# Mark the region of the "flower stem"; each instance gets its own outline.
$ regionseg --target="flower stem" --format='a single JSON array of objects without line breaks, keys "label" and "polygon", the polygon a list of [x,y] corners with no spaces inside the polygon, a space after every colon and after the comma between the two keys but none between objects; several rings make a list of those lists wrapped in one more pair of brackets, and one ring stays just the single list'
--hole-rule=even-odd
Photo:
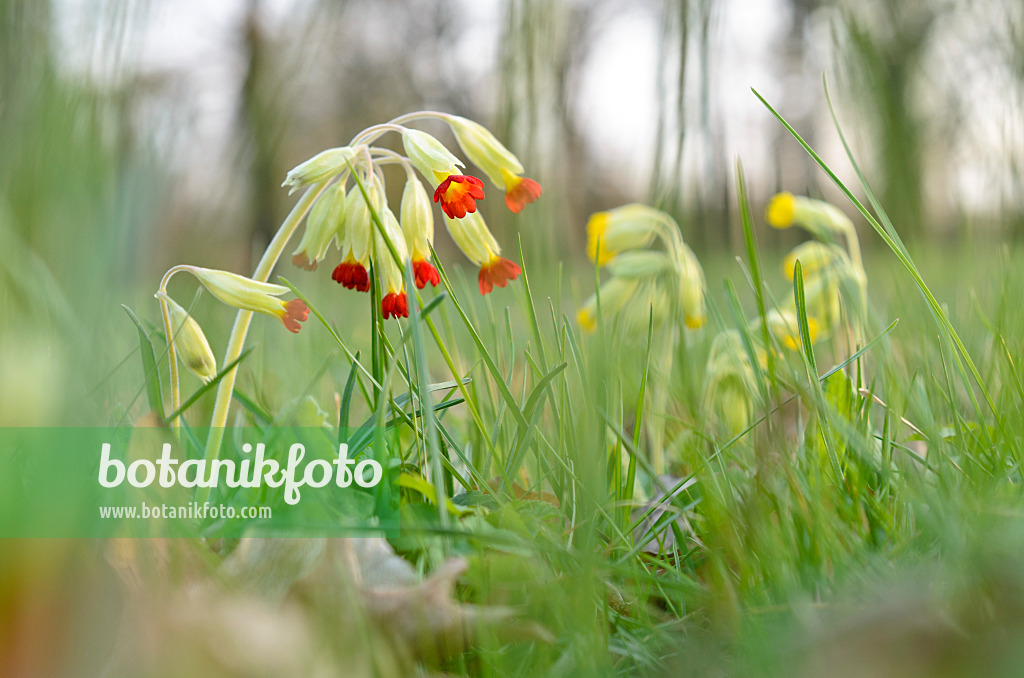
[{"label": "flower stem", "polygon": [[[326,182],[311,186],[293,208],[266,249],[251,278],[260,282],[266,282],[284,250],[285,246],[312,205],[326,186]],[[218,456],[228,418],[237,370],[237,366],[221,379],[218,388],[204,455],[207,466]],[[223,364],[229,365],[241,355],[253,312],[239,309],[230,335]],[[196,500],[202,503],[209,498],[210,488],[197,487]]]},{"label": "flower stem", "polygon": [[[159,285],[157,297],[160,303],[162,318],[167,339],[171,396],[171,413],[176,412],[180,407],[180,387],[176,351],[174,340],[178,329],[172,328],[168,305],[165,298],[167,285],[173,275],[184,268],[180,266],[174,266],[165,273]],[[171,422],[171,426],[176,436],[181,424],[181,415]]]}]

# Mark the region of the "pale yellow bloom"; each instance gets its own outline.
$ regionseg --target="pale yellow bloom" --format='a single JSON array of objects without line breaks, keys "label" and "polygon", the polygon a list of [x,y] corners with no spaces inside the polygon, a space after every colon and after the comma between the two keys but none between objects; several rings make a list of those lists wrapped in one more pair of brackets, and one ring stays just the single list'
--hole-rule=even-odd
[{"label": "pale yellow bloom", "polygon": [[217,374],[216,359],[201,328],[186,310],[161,290],[155,295],[167,305],[171,323],[171,338],[179,356],[183,363],[189,370],[203,381],[208,382]]},{"label": "pale yellow bloom", "polygon": [[365,150],[366,146],[346,147],[327,149],[287,172],[286,178],[282,185],[294,190],[302,186],[323,182],[359,163],[358,156]]},{"label": "pale yellow bloom", "polygon": [[225,271],[191,266],[181,267],[193,274],[211,294],[224,303],[237,308],[277,317],[290,332],[298,332],[301,328],[299,323],[306,320],[309,309],[301,300],[295,299],[285,302],[277,297],[290,291],[287,287],[253,280],[243,276]]},{"label": "pale yellow bloom", "polygon": [[601,265],[607,264],[620,251],[649,247],[662,228],[662,213],[648,206],[636,203],[593,214],[587,224],[587,255]]},{"label": "pale yellow bloom", "polygon": [[342,230],[346,200],[344,180],[339,180],[337,183],[327,188],[313,206],[307,218],[305,231],[293,255],[292,261],[294,265],[309,270],[315,270],[319,262],[324,259],[331,244]]}]

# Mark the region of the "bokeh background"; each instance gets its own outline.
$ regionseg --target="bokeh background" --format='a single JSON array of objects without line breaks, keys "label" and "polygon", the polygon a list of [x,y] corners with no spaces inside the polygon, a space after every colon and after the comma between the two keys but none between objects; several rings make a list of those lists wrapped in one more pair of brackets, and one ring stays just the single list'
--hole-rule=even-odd
[{"label": "bokeh background", "polygon": [[[823,74],[828,76],[839,118],[891,218],[915,252],[995,244],[1024,238],[1024,6],[1013,0],[906,0],[707,0],[677,1],[405,0],[294,2],[287,0],[0,0],[0,424],[28,424],[81,415],[81,403],[132,348],[133,335],[117,304],[153,306],[148,297],[162,271],[181,261],[245,272],[294,200],[279,187],[286,170],[323,148],[340,145],[367,125],[422,107],[452,111],[484,122],[521,156],[546,193],[528,222],[485,211],[500,239],[514,249],[517,236],[535,268],[580,265],[587,214],[632,200],[648,201],[673,213],[702,260],[733,254],[741,241],[731,180],[735,158],[743,160],[756,209],[777,189],[835,198],[831,185],[749,91],[754,86],[847,178],[851,177],[824,101]],[[68,413],[69,374],[89,371]],[[792,245],[798,235],[765,233],[760,240],[769,247]],[[125,328],[123,343],[109,329]],[[441,253],[452,247],[440,236]]]}]

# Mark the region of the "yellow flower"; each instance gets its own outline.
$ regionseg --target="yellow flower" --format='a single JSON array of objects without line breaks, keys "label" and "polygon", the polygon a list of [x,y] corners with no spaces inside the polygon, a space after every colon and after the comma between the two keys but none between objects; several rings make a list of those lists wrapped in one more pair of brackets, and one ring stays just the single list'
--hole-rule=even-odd
[{"label": "yellow flower", "polygon": [[845,254],[840,248],[815,241],[808,241],[794,248],[785,258],[783,264],[783,270],[787,279],[792,281],[794,277],[795,265],[796,261],[800,260],[803,275],[806,280],[823,273],[834,263],[847,258]]},{"label": "yellow flower", "polygon": [[797,224],[822,240],[829,240],[838,235],[847,235],[855,231],[852,222],[837,208],[829,203],[801,196],[795,196],[787,192],[782,192],[773,197],[766,208],[766,221],[775,228],[784,229]]},{"label": "yellow flower", "polygon": [[581,327],[589,331],[596,328],[598,301],[600,299],[601,313],[606,318],[612,318],[624,308],[639,287],[640,279],[612,277],[601,285],[598,292],[588,298],[581,307],[577,315],[577,319]]},{"label": "yellow flower", "polygon": [[698,329],[704,326],[706,319],[704,296],[706,285],[703,270],[694,253],[687,245],[683,244],[679,275],[679,298],[685,326],[690,329]]},{"label": "yellow flower", "polygon": [[222,302],[236,308],[257,312],[277,317],[290,332],[297,333],[301,328],[300,322],[306,321],[309,309],[299,298],[285,302],[277,297],[290,291],[287,287],[253,280],[243,276],[225,271],[191,266],[182,267],[196,276],[206,289]]},{"label": "yellow flower", "polygon": [[165,293],[161,291],[155,295],[166,304],[171,322],[171,340],[178,352],[179,356],[186,367],[204,382],[208,382],[217,374],[216,359],[201,328],[195,320],[189,315],[187,311]]},{"label": "yellow flower", "polygon": [[780,229],[784,229],[793,225],[796,208],[796,198],[790,192],[781,192],[773,197],[766,208],[766,219],[771,226]]},{"label": "yellow flower", "polygon": [[629,204],[609,211],[599,212],[592,215],[587,224],[587,253],[590,258],[603,266],[621,251],[649,247],[662,227],[662,212],[641,204]]},{"label": "yellow flower", "polygon": [[[801,339],[798,319],[795,312],[787,309],[783,310],[773,309],[766,314],[766,323],[771,334],[786,348],[795,351],[801,348]],[[818,336],[819,328],[818,322],[813,316],[808,316],[807,320],[809,337],[813,345]]]}]

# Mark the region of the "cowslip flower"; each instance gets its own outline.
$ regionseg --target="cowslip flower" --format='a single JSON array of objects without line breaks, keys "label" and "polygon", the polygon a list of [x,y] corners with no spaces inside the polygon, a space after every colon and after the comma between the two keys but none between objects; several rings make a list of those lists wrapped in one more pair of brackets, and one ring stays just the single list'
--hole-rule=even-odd
[{"label": "cowslip flower", "polygon": [[805,280],[823,273],[828,273],[831,268],[837,265],[849,265],[848,257],[841,248],[816,241],[809,241],[795,247],[783,260],[783,273],[789,281],[793,281],[796,261],[800,261],[802,272]]},{"label": "cowslip flower", "polygon": [[[682,239],[677,224],[665,213],[642,204],[632,204],[594,214],[588,221],[588,256],[611,273],[613,279],[635,279],[643,282],[634,290],[635,298],[623,314],[629,317],[621,325],[632,331],[643,332],[652,313],[657,327],[674,312],[688,329],[699,329],[706,321],[704,294],[706,285],[702,267],[693,252]],[[589,321],[591,314],[586,308],[579,318]],[[664,249],[647,249],[659,240]],[[585,329],[588,323],[581,321]]]},{"label": "cowslip flower", "polygon": [[690,247],[683,242],[679,264],[679,301],[682,311],[684,325],[690,329],[698,329],[704,326],[706,319],[704,296],[706,285],[703,269]]},{"label": "cowslip flower", "polygon": [[731,437],[745,430],[753,419],[754,409],[759,399],[756,378],[749,356],[743,345],[741,336],[737,330],[726,330],[718,335],[712,345],[707,364],[702,396],[702,410],[720,424]]},{"label": "cowslip flower", "polygon": [[343,223],[346,198],[344,179],[340,179],[337,183],[327,188],[313,206],[306,220],[306,227],[299,244],[293,254],[292,261],[295,266],[311,271],[315,271],[319,263],[324,259],[331,244],[338,235]]},{"label": "cowslip flower", "polygon": [[[801,338],[798,319],[796,312],[788,309],[772,309],[766,313],[765,321],[770,333],[786,348],[793,351],[799,350],[801,345]],[[816,318],[808,315],[807,319],[809,338],[813,344],[817,340],[819,329],[819,324]]]},{"label": "cowslip flower", "polygon": [[606,317],[613,317],[623,309],[633,296],[640,284],[639,278],[611,277],[599,287],[597,292],[589,297],[580,308],[577,314],[577,323],[587,331],[595,331],[597,324],[597,311],[599,302],[602,315]]},{"label": "cowslip flower", "polygon": [[440,281],[439,273],[429,261],[434,234],[434,221],[429,197],[421,182],[409,175],[403,192],[400,208],[400,223],[407,247],[410,253],[416,286],[421,289],[428,283],[436,287]]},{"label": "cowslip flower", "polygon": [[448,232],[459,248],[471,262],[480,267],[478,275],[478,284],[481,294],[485,295],[491,292],[495,286],[504,287],[521,273],[521,268],[513,262],[500,256],[501,248],[487,227],[482,217],[477,213],[471,213],[460,219],[447,219],[446,223]]},{"label": "cowslip flower", "polygon": [[327,180],[358,164],[358,156],[365,150],[365,146],[347,146],[325,150],[297,166],[288,172],[282,186],[289,187],[290,193],[303,186],[319,183]]},{"label": "cowslip flower", "polygon": [[785,229],[795,225],[799,225],[822,240],[828,240],[837,235],[846,235],[854,231],[853,223],[836,207],[826,202],[792,194],[788,192],[782,192],[775,195],[766,207],[765,218],[770,225],[778,229]]},{"label": "cowslip flower", "polygon": [[261,313],[279,318],[288,331],[296,333],[301,329],[300,323],[307,319],[309,310],[305,303],[298,298],[286,302],[276,297],[288,292],[289,288],[279,285],[256,281],[246,277],[226,271],[189,266],[182,267],[195,276],[211,294],[224,303],[237,308]]},{"label": "cowslip flower", "polygon": [[590,259],[603,266],[621,251],[650,247],[660,229],[660,212],[645,205],[635,203],[596,213],[591,216],[587,224],[587,253]]},{"label": "cowslip flower", "polygon": [[[373,226],[370,208],[359,186],[355,185],[350,189],[346,198],[340,235],[341,260],[332,273],[332,279],[347,288],[363,292],[369,291],[370,285],[368,268],[370,264]],[[378,203],[382,190],[377,180],[371,177],[364,185],[371,202]]]},{"label": "cowslip flower", "polygon": [[522,176],[524,169],[518,158],[496,139],[492,133],[480,124],[459,116],[445,116],[460,147],[469,159],[496,185],[503,185],[505,189],[505,202],[510,211],[517,214],[523,210],[526,204],[532,203],[539,198],[542,192],[540,184],[532,179]]},{"label": "cowslip flower", "polygon": [[403,272],[404,265],[410,259],[399,221],[386,205],[382,209],[378,214],[383,230],[375,228],[373,234],[373,258],[375,269],[379,270],[385,294],[381,303],[382,312],[384,319],[391,317],[408,317],[408,303]]},{"label": "cowslip flower", "polygon": [[216,359],[201,328],[186,310],[164,292],[160,290],[155,296],[166,304],[171,322],[171,339],[184,365],[194,374],[204,382],[209,382],[216,374]]},{"label": "cowslip flower", "polygon": [[477,177],[462,174],[460,168],[465,165],[452,154],[433,136],[419,130],[406,128],[402,133],[403,147],[409,160],[427,179],[432,181],[436,187],[433,198],[435,203],[440,203],[445,214],[450,218],[463,218],[466,214],[476,212],[476,201],[484,198],[483,182]]}]

